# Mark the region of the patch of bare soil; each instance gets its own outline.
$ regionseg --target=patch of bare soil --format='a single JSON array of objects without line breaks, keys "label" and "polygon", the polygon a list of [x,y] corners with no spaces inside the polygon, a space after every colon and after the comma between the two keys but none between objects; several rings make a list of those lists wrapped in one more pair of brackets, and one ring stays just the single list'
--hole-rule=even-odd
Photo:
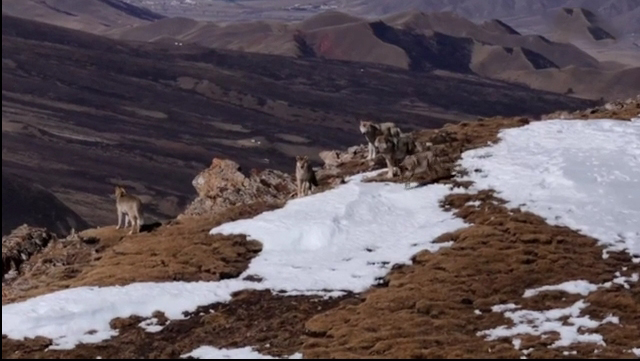
[{"label": "patch of bare soil", "polygon": [[63,289],[84,286],[103,286],[124,285],[137,282],[170,281],[212,281],[238,277],[246,268],[251,259],[262,250],[260,242],[248,241],[242,236],[209,235],[209,230],[219,224],[243,218],[250,218],[264,211],[279,208],[280,204],[256,203],[229,208],[227,212],[211,217],[185,218],[154,228],[150,226],[140,234],[128,235],[129,229],[116,230],[114,226],[88,230],[80,233],[79,237],[53,242],[46,249],[32,257],[20,267],[20,275],[3,285],[3,304],[14,302]]}]

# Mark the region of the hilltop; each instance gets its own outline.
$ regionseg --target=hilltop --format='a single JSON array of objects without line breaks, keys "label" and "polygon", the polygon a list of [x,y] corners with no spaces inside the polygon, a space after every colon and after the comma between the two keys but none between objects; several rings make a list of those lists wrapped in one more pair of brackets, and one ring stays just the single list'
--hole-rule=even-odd
[{"label": "hilltop", "polygon": [[[349,178],[368,170],[364,146],[336,150],[336,158],[329,157],[319,172],[321,187],[313,196],[287,201],[292,176],[275,171],[253,172],[249,182],[241,179],[233,162],[217,159],[193,181],[202,199],[254,194],[238,205],[195,216],[187,215],[132,236],[111,227],[88,230],[51,243],[33,255],[3,287],[3,334],[3,358],[110,358],[243,357],[267,355],[292,358],[443,357],[519,357],[560,358],[567,355],[602,358],[632,358],[637,353],[638,277],[640,270],[640,233],[633,228],[634,199],[614,205],[633,184],[620,173],[616,179],[601,178],[606,173],[637,171],[614,161],[630,154],[629,141],[637,136],[637,125],[640,105],[636,99],[578,112],[543,116],[548,120],[519,117],[495,117],[414,132],[416,139],[434,144],[440,171],[412,179],[418,183],[408,189],[392,180]],[[576,166],[595,159],[612,159],[605,171]],[[40,313],[47,315],[49,325],[63,325],[74,319],[73,327],[38,327]],[[595,188],[607,194],[605,198],[582,199],[581,193]],[[86,301],[45,312],[60,299]],[[611,224],[613,208],[622,210]],[[29,337],[22,341],[15,339],[19,333]],[[251,193],[261,183],[263,192]],[[599,176],[597,185],[589,177]],[[581,325],[590,333],[579,333]]]}]

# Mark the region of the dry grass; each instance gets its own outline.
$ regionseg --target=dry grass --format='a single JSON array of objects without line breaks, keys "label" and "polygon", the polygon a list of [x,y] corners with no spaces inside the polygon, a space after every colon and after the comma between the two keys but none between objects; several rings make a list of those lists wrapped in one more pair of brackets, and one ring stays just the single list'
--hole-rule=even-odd
[{"label": "dry grass", "polygon": [[[45,351],[51,341],[41,338],[18,341],[3,338],[3,358],[175,358],[202,345],[230,348],[256,346],[260,352],[276,356],[302,351],[305,358],[517,358],[521,356],[509,340],[485,341],[477,332],[510,323],[502,314],[491,312],[490,306],[513,302],[527,309],[538,310],[569,306],[579,297],[551,291],[528,299],[522,297],[526,289],[580,279],[596,283],[609,281],[626,265],[625,275],[640,271],[627,254],[611,254],[608,259],[602,259],[602,250],[593,239],[565,227],[552,226],[536,215],[508,208],[489,190],[476,194],[454,193],[443,200],[443,207],[453,210],[470,224],[467,228],[439,236],[436,242],[454,241],[453,246],[433,254],[425,251],[414,256],[412,265],[394,268],[384,283],[361,295],[349,295],[337,300],[324,300],[312,297],[281,297],[268,292],[239,292],[230,303],[202,307],[184,320],[171,321],[159,333],[149,333],[138,327],[141,317],[113,320],[111,326],[119,330],[118,336],[97,344],[81,345],[70,351]],[[54,271],[28,274],[25,279],[33,279],[33,287],[15,300],[73,285],[125,283],[146,280],[171,280],[174,274],[181,274],[182,279],[218,279],[239,274],[260,248],[241,237],[208,236],[208,229],[222,222],[251,216],[274,206],[262,205],[240,206],[215,219],[189,219],[162,226],[147,234],[128,236],[110,229],[85,232],[84,236],[96,236],[105,247],[100,260],[80,263],[81,272],[68,280],[55,280]],[[638,346],[637,336],[640,323],[640,291],[636,285],[631,290],[615,285],[588,295],[585,313],[599,320],[611,314],[620,317],[620,325],[606,324],[593,331],[603,335],[607,347],[594,354],[599,347],[589,344],[575,345],[576,357],[632,358],[628,350]],[[417,133],[421,140],[447,140],[435,145],[456,153],[497,141],[499,130],[528,124],[527,118],[493,118],[445,127],[449,135],[430,130]],[[558,337],[554,335],[545,339],[533,336],[522,337],[522,349],[533,349],[529,358],[563,358],[565,349],[551,349],[547,346]],[[331,188],[331,180],[368,170],[367,162],[357,158],[321,180],[321,191]],[[451,185],[462,187],[469,185],[446,179]],[[451,156],[444,163],[452,165],[457,156]],[[162,260],[172,262],[163,267]]]},{"label": "dry grass", "polygon": [[[139,317],[112,320],[111,326],[119,331],[119,335],[109,340],[97,344],[81,345],[70,351],[44,351],[51,344],[49,340],[41,338],[18,341],[3,338],[2,358],[45,358],[66,359],[70,358],[93,359],[99,356],[103,358],[167,358],[175,359],[201,346],[206,345],[223,348],[234,348],[253,346],[263,353],[279,356],[291,355],[301,349],[305,322],[312,317],[345,302],[355,302],[351,296],[326,300],[316,297],[285,297],[273,295],[268,291],[239,292],[230,303],[201,307],[184,320],[170,321],[163,330],[156,333],[149,333],[137,325],[144,320]],[[163,325],[166,321],[165,316],[160,313],[154,315]]]},{"label": "dry grass", "polygon": [[257,203],[230,208],[225,214],[212,217],[186,218],[163,225],[153,230],[136,235],[128,235],[128,230],[116,230],[114,226],[88,230],[79,234],[85,240],[57,242],[29,260],[23,267],[23,275],[3,287],[9,295],[3,298],[3,304],[22,300],[66,288],[84,286],[103,286],[124,285],[136,282],[155,281],[215,281],[239,276],[246,268],[251,259],[262,250],[260,242],[249,241],[243,236],[208,235],[210,229],[225,222],[251,217],[268,210],[279,208],[282,204],[267,204]]},{"label": "dry grass", "polygon": [[[441,241],[454,241],[453,246],[435,253],[423,252],[415,256],[413,266],[398,268],[387,276],[388,285],[365,293],[365,302],[355,306],[342,306],[312,318],[306,325],[310,332],[303,347],[305,358],[468,358],[519,358],[520,352],[514,349],[509,339],[489,342],[478,336],[476,332],[510,323],[500,313],[491,313],[490,306],[513,302],[529,309],[540,310],[569,306],[578,299],[558,294],[546,294],[524,300],[522,296],[526,289],[578,279],[599,283],[612,280],[616,271],[631,264],[628,255],[618,254],[603,261],[601,250],[594,239],[581,235],[567,228],[550,226],[533,214],[507,209],[488,191],[477,195],[455,194],[447,197],[444,204],[457,210],[457,214],[472,223],[470,227],[442,236]],[[602,326],[595,331],[603,335],[608,346],[604,352],[594,355],[595,345],[581,345],[575,348],[582,357],[623,357],[625,351],[637,346],[638,318],[640,306],[633,298],[638,296],[638,290],[630,292],[620,285],[608,290],[596,292],[588,297],[589,306],[585,313],[605,318],[610,312],[620,317],[621,327]],[[534,348],[531,357],[554,358],[563,357],[562,349],[555,350],[547,348],[552,339],[525,338],[522,349]],[[474,200],[481,201],[480,206],[465,205]]]}]

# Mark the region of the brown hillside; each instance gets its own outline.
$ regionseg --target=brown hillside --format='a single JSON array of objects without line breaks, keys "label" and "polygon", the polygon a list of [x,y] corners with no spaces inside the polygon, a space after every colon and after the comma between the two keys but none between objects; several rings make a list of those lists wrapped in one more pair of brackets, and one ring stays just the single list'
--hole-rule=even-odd
[{"label": "brown hillside", "polygon": [[[484,5],[468,2],[464,2],[453,8],[443,8],[434,13],[421,12],[423,5],[409,11],[402,4],[403,11],[382,17],[382,22],[369,18],[359,18],[337,10],[319,12],[297,23],[258,20],[225,25],[179,17],[158,20],[148,15],[143,22],[132,23],[100,18],[109,12],[98,7],[85,4],[72,7],[80,14],[79,19],[95,14],[105,24],[111,24],[107,30],[94,29],[84,26],[83,20],[65,25],[65,21],[57,21],[55,15],[48,22],[99,33],[117,39],[151,42],[180,46],[186,43],[193,43],[204,46],[249,52],[300,57],[314,57],[389,65],[416,71],[430,71],[436,69],[466,73],[475,72],[481,76],[497,79],[511,79],[502,75],[500,69],[522,70],[575,67],[597,69],[598,78],[614,68],[608,64],[602,64],[593,56],[570,43],[556,42],[539,35],[523,35],[502,20],[491,20],[478,25],[459,14],[470,6],[489,11]],[[601,38],[613,33],[594,13],[586,9],[560,8],[550,7],[549,10],[568,18],[556,19],[561,26],[550,33],[563,35],[559,39],[572,42],[579,38],[576,34],[589,33],[592,38]],[[596,99],[602,97],[609,99],[634,95],[634,90],[617,83],[615,91],[582,92],[579,79],[568,77],[566,72],[550,78],[546,76],[519,76],[519,83],[539,89],[549,90],[559,88],[554,84],[562,81],[564,89],[573,88],[577,96]],[[473,46],[474,42],[486,45],[518,50],[525,56],[487,56],[483,50]],[[533,4],[524,4],[536,15],[547,7]],[[123,10],[116,6],[117,10],[128,16],[138,16],[141,11]],[[498,7],[506,11],[510,6],[501,2]],[[29,17],[30,12],[20,11],[18,16]],[[535,23],[545,23],[541,16]],[[393,6],[387,4],[386,15]],[[549,79],[542,85],[539,79]],[[591,49],[590,54],[598,54]]]},{"label": "brown hillside", "polygon": [[558,11],[552,23],[553,25],[554,38],[560,41],[583,40],[596,42],[615,41],[616,37],[613,35],[613,31],[608,29],[606,25],[592,12],[586,9],[580,8],[564,8]]},{"label": "brown hillside", "polygon": [[[511,81],[514,76],[504,76],[503,70],[528,72],[517,77],[517,82],[534,88],[555,91],[559,88],[572,88],[576,96],[595,99],[602,97],[609,99],[632,96],[637,89],[624,83],[615,84],[613,89],[606,88],[584,91],[580,84],[582,78],[571,77],[572,72],[546,71],[552,75],[538,75],[536,71],[557,68],[578,67],[582,69],[594,69],[590,73],[600,78],[619,77],[619,74],[609,74],[614,70],[619,71],[623,67],[601,63],[591,55],[572,44],[552,41],[545,37],[537,35],[523,35],[502,21],[495,20],[477,24],[452,12],[428,13],[413,11],[398,13],[383,17],[381,21],[364,20],[336,11],[326,11],[298,23],[257,22],[237,23],[219,27],[204,21],[178,35],[171,26],[165,28],[153,23],[110,35],[115,37],[170,42],[193,42],[206,46],[253,52],[302,57],[317,57],[357,62],[378,63],[418,71],[430,71],[436,69],[465,73],[474,73],[486,77]],[[581,10],[582,18],[597,22],[591,12]]]},{"label": "brown hillside", "polygon": [[328,27],[334,27],[354,23],[366,22],[366,20],[359,18],[337,11],[330,10],[308,18],[298,24],[297,28],[303,31],[310,31]]},{"label": "brown hillside", "polygon": [[400,18],[396,18],[388,21],[384,18],[392,26],[419,31],[429,30],[460,38],[471,38],[480,42],[512,48],[521,47],[539,54],[561,67],[572,65],[584,67],[598,67],[598,61],[572,44],[553,42],[540,36],[522,35],[508,31],[495,31],[496,21],[492,27],[490,22],[478,25],[454,13],[422,13],[413,11],[405,14]]},{"label": "brown hillside", "polygon": [[118,36],[123,40],[144,41],[153,41],[160,37],[179,37],[197,30],[201,26],[205,24],[192,19],[177,17],[179,18],[164,18],[148,24],[139,26],[129,29],[121,28],[113,30],[112,34],[122,33]]},{"label": "brown hillside", "polygon": [[333,10],[359,17],[372,19],[392,14],[410,11],[439,12],[450,11],[477,22],[499,18],[514,27],[513,22],[535,18],[538,27],[542,18],[564,7],[583,7],[595,13],[616,26],[616,31],[627,35],[638,31],[640,22],[636,21],[622,22],[625,15],[639,8],[640,4],[635,0],[556,0],[550,1],[528,0],[453,0],[360,0],[338,1],[316,0],[280,0],[242,1],[178,2],[174,0],[126,0],[133,4],[144,6],[170,16],[181,16],[227,22],[245,22],[260,19],[269,19],[283,21],[301,21],[327,10],[322,5],[336,6]]},{"label": "brown hillside", "polygon": [[588,98],[595,98],[600,94],[604,93],[608,94],[607,98],[621,98],[632,97],[636,95],[640,92],[640,87],[637,85],[640,81],[640,67],[629,68],[621,70],[603,71],[573,67],[569,67],[564,69],[547,69],[539,71],[505,71],[497,77],[507,81],[527,83],[537,88],[560,93],[565,92],[574,94]]},{"label": "brown hillside", "polygon": [[100,33],[108,32],[116,27],[129,27],[141,25],[163,18],[163,16],[142,7],[135,6],[121,0],[48,0],[44,1],[34,0],[4,0],[2,4],[2,13],[9,15],[85,31]]},{"label": "brown hillside", "polygon": [[315,56],[330,59],[345,60],[355,62],[368,62],[394,66],[406,69],[410,68],[410,61],[409,57],[404,50],[396,45],[387,43],[377,37],[373,29],[365,22],[359,22],[340,26],[322,28],[317,30],[305,33],[302,35],[307,45],[313,48]]},{"label": "brown hillside", "polygon": [[[627,254],[612,254],[605,260],[595,240],[564,227],[552,226],[533,214],[507,207],[491,190],[468,195],[462,191],[443,200],[442,206],[454,210],[469,223],[468,227],[440,236],[438,241],[454,241],[453,246],[433,254],[425,251],[414,256],[412,264],[394,268],[381,284],[362,294],[327,300],[313,297],[283,297],[267,292],[238,292],[230,303],[203,306],[183,319],[168,321],[160,312],[153,315],[164,328],[156,333],[145,332],[138,324],[145,319],[135,316],[110,322],[119,335],[101,343],[80,345],[72,350],[46,350],[51,342],[42,338],[19,341],[3,338],[3,358],[176,358],[202,345],[227,348],[256,347],[259,352],[274,356],[287,356],[300,351],[305,358],[518,358],[522,356],[543,358],[562,358],[570,354],[587,358],[632,358],[631,348],[637,346],[639,304],[635,301],[640,290],[635,285],[628,289],[619,284],[590,293],[585,314],[599,320],[612,313],[620,318],[618,324],[604,324],[593,331],[603,335],[606,345],[583,343],[554,349],[547,347],[556,339],[555,335],[523,337],[520,351],[508,340],[487,341],[476,332],[509,323],[505,316],[490,310],[493,305],[513,302],[532,310],[568,307],[580,297],[552,291],[529,298],[521,297],[526,289],[578,279],[598,283],[610,281],[618,270],[623,277],[640,271],[640,265],[632,264]],[[243,241],[241,236],[227,237],[209,235],[208,230],[221,222],[247,217],[279,205],[249,204],[230,209],[224,215],[186,219],[164,225],[139,235],[129,236],[109,228],[83,232],[75,241],[55,242],[25,265],[25,273],[3,288],[3,303],[17,300],[68,286],[119,284],[151,280],[208,280],[237,276],[260,247],[254,242]],[[447,126],[440,130],[425,130],[414,133],[419,139],[431,141],[451,154],[448,169],[461,151],[498,141],[498,130],[526,125],[533,120],[524,117],[496,118]],[[587,111],[588,117],[610,116],[623,119],[640,107],[637,102],[630,102],[612,113],[600,107]],[[365,153],[362,147],[348,163],[339,165],[337,170],[352,174],[361,170]],[[469,187],[453,182],[454,187]]]}]

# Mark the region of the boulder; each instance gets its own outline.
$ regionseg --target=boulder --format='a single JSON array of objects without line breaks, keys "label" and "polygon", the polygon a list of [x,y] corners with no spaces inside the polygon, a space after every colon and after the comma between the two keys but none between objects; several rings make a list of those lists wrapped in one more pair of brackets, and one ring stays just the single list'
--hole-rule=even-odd
[{"label": "boulder", "polygon": [[188,207],[182,216],[193,216],[208,215],[218,213],[229,207],[258,202],[275,203],[287,200],[295,190],[295,183],[292,176],[276,170],[266,170],[262,171],[252,170],[247,176],[236,162],[225,159],[214,158],[210,167],[196,176],[192,183],[197,192],[198,196]]}]

